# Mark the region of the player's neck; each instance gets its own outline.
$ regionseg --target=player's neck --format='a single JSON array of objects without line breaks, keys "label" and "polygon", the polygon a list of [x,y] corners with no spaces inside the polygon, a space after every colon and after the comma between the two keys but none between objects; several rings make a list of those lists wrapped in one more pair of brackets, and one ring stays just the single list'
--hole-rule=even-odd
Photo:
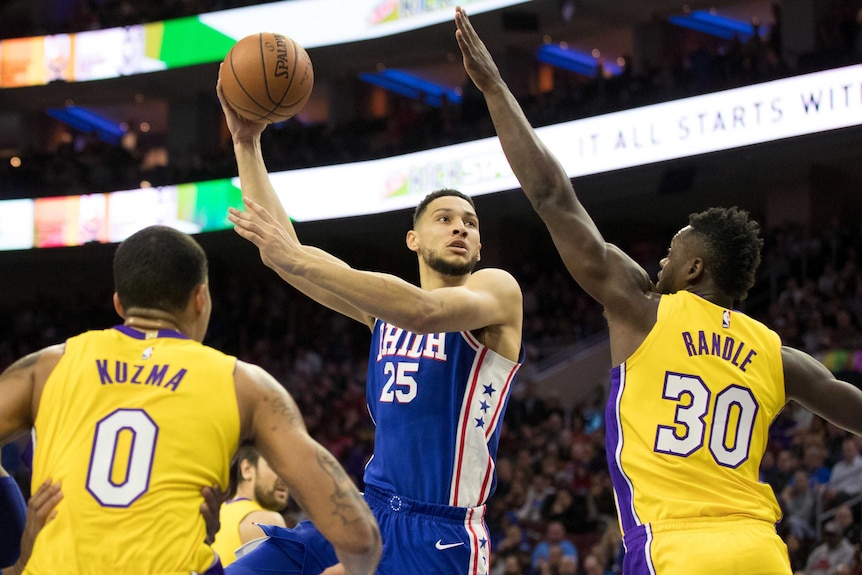
[{"label": "player's neck", "polygon": [[247,499],[252,501],[256,501],[254,493],[254,484],[250,481],[245,481],[237,486],[237,490],[235,495],[233,499],[236,500],[243,499]]},{"label": "player's neck", "polygon": [[124,325],[145,331],[150,330],[167,330],[182,331],[179,324],[175,319],[165,312],[154,310],[136,310],[132,313],[127,315],[124,322]]},{"label": "player's neck", "polygon": [[734,302],[733,298],[729,297],[716,287],[712,286],[691,286],[687,290],[716,305],[730,310],[733,306]]},{"label": "player's neck", "polygon": [[465,284],[469,278],[471,274],[469,273],[462,275],[452,275],[444,274],[428,268],[420,268],[420,287],[424,290],[428,291],[445,287],[457,287]]}]

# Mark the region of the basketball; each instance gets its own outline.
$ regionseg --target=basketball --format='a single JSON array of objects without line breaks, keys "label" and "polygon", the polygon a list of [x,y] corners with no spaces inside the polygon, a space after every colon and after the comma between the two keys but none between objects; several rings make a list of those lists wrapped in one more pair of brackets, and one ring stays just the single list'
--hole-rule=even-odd
[{"label": "basketball", "polygon": [[231,48],[225,58],[220,71],[220,78],[226,103],[239,115],[249,120],[276,123],[284,121],[299,113],[308,101],[312,91],[314,80],[312,63],[305,49],[290,37],[275,33],[263,32],[244,37]]}]

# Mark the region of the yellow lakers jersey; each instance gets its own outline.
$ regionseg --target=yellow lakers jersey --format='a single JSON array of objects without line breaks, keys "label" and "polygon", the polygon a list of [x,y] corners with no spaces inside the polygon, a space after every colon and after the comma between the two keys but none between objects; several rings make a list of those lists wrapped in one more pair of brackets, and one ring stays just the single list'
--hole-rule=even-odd
[{"label": "yellow lakers jersey", "polygon": [[236,560],[235,552],[242,544],[239,529],[239,525],[247,515],[255,511],[265,510],[255,501],[245,498],[238,498],[224,503],[220,510],[220,529],[216,536],[212,547],[221,560],[222,565],[226,566]]},{"label": "yellow lakers jersey", "polygon": [[742,313],[721,308],[696,295],[685,291],[661,297],[656,323],[642,344],[623,364],[613,369],[606,413],[606,448],[623,532],[647,523],[694,518],[735,516],[777,522],[781,512],[771,488],[759,480],[759,466],[767,444],[769,426],[786,403],[779,335]]},{"label": "yellow lakers jersey", "polygon": [[175,574],[205,571],[214,561],[214,552],[205,542],[205,524],[199,508],[203,501],[200,488],[215,484],[227,489],[230,456],[237,450],[240,428],[234,380],[235,359],[173,331],[142,332],[123,325],[112,329],[88,332],[67,340],[63,356],[45,384],[35,423],[36,437],[32,485],[38,485],[48,478],[62,483],[63,499],[58,505],[56,518],[46,525],[38,537],[26,572],[37,575],[72,574]]}]

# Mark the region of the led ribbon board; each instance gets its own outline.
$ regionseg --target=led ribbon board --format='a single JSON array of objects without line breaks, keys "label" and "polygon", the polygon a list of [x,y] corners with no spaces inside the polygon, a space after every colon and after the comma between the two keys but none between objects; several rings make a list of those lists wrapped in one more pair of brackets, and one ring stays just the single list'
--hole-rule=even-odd
[{"label": "led ribbon board", "polygon": [[[862,124],[862,65],[855,65],[539,128],[538,133],[572,178],[849,127]],[[411,208],[431,190],[452,187],[473,196],[519,188],[496,137],[481,140],[379,160],[282,172],[271,174],[272,182],[292,219],[299,221],[322,220]],[[0,249],[20,249],[100,242],[118,242],[147,224],[166,224],[191,233],[228,229],[227,208],[242,206],[238,179],[81,196],[0,201]]]},{"label": "led ribbon board", "polygon": [[[430,1],[400,0],[289,0],[146,24],[68,34],[0,40],[0,88],[43,85],[53,81],[86,81],[112,78],[221,61],[235,42],[244,37],[261,31],[261,26],[274,26],[278,31],[289,35],[307,49],[388,36],[453,20],[455,3],[447,0]],[[530,0],[463,0],[458,3],[474,14],[524,3]]]}]

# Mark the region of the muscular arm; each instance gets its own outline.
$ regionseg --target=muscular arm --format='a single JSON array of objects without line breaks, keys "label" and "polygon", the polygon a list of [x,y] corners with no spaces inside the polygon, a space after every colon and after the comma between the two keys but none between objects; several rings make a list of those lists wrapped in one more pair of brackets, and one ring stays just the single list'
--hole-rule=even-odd
[{"label": "muscular arm", "polygon": [[[302,245],[299,241],[293,224],[271,183],[262,154],[260,142],[261,134],[266,124],[252,122],[242,118],[226,105],[219,80],[217,87],[217,93],[220,99],[227,124],[232,136],[235,155],[243,194],[263,206],[296,242],[296,248],[326,259],[337,265],[348,266],[343,261],[320,249]],[[300,276],[286,273],[280,269],[273,267],[262,251],[261,253],[264,263],[278,273],[281,278],[306,295],[325,306],[367,325],[372,325],[373,318]]]},{"label": "muscular arm", "polygon": [[0,446],[20,433],[31,429],[35,420],[42,389],[46,380],[62,356],[65,345],[61,344],[46,348],[28,355],[18,360],[6,369],[0,376]]},{"label": "muscular arm", "polygon": [[644,302],[642,296],[650,287],[648,276],[633,260],[607,244],[593,221],[580,202],[564,169],[532,128],[515,98],[503,80],[493,59],[462,10],[458,8],[456,12],[456,36],[468,74],[479,90],[483,92],[494,126],[506,157],[525,194],[547,227],[566,266],[573,278],[593,297],[611,311],[628,311],[631,302]]},{"label": "muscular arm", "polygon": [[35,367],[39,359],[41,352],[35,352],[16,361],[0,375],[0,445],[6,442],[14,436],[32,427],[35,418],[35,414],[32,409],[35,380]]},{"label": "muscular arm", "polygon": [[862,391],[849,383],[836,379],[832,373],[818,361],[804,352],[788,347],[782,347],[782,358],[784,365],[785,388],[787,398],[792,399],[819,416],[846,430],[862,436]]},{"label": "muscular arm", "polygon": [[344,470],[329,452],[308,435],[301,416],[293,400],[280,384],[261,368],[238,361],[236,380],[237,395],[240,408],[243,436],[252,438],[257,448],[272,468],[285,482],[293,495],[321,532],[333,545],[347,573],[361,575],[373,573],[379,561],[381,550],[380,534],[375,520],[369,508]]},{"label": "muscular arm", "polygon": [[464,285],[425,290],[392,275],[353,269],[331,259],[297,249],[298,242],[267,210],[253,201],[245,200],[247,211],[231,210],[229,216],[239,234],[256,245],[272,267],[289,276],[299,276],[373,318],[380,318],[400,327],[416,333],[471,330],[497,325],[508,325],[520,330],[521,306],[521,293],[516,281],[509,273],[496,269],[485,269],[472,274]]},{"label": "muscular arm", "polygon": [[311,258],[302,263],[301,273],[319,285],[345,299],[374,316],[415,333],[446,332],[477,329],[507,323],[511,315],[510,310],[521,307],[521,292],[514,278],[506,272],[498,269],[485,269],[472,274],[464,285],[425,290],[392,275],[354,270],[341,270],[324,260]]}]

